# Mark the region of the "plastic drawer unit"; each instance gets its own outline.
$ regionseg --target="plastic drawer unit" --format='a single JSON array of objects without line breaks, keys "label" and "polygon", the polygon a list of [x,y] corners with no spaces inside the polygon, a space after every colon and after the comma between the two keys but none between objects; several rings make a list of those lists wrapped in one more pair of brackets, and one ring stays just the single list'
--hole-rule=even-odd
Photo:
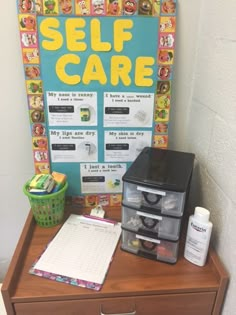
[{"label": "plastic drawer unit", "polygon": [[133,207],[141,210],[145,208],[155,209],[157,213],[179,217],[183,215],[185,206],[190,184],[194,160],[194,154],[190,153],[147,147],[143,149],[143,150],[132,164],[123,177],[123,204],[129,207]]},{"label": "plastic drawer unit", "polygon": [[161,239],[155,239],[123,229],[122,234],[122,240],[121,249],[126,251],[146,258],[173,264],[177,262],[179,242],[175,242]]},{"label": "plastic drawer unit", "polygon": [[181,223],[181,218],[177,218],[173,217],[156,215],[155,211],[150,210],[147,212],[142,211],[127,207],[123,205],[122,208],[122,228],[127,229],[136,233],[141,233],[146,235],[150,237],[158,237],[169,240],[176,241],[179,239]]},{"label": "plastic drawer unit", "polygon": [[132,164],[123,177],[122,220],[122,239],[121,248],[131,253],[145,257],[170,263],[176,263],[178,254],[179,241],[181,234],[181,225],[189,190],[194,160],[194,154],[176,151],[164,150],[156,148],[146,147],[143,150]]}]

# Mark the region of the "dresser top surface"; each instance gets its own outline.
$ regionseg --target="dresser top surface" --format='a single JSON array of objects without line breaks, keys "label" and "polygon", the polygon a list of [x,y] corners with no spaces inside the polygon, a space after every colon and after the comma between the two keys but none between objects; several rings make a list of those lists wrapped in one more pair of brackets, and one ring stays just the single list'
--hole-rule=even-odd
[{"label": "dresser top surface", "polygon": [[[192,264],[183,258],[183,246],[180,246],[179,257],[177,263],[173,265],[147,259],[122,251],[119,243],[105,279],[102,289],[98,292],[91,289],[87,289],[57,282],[29,274],[29,270],[35,260],[42,253],[46,246],[57,232],[61,225],[51,228],[44,228],[37,226],[30,212],[10,266],[8,273],[4,282],[4,286],[10,293],[12,301],[42,301],[49,300],[102,298],[145,295],[170,293],[213,291],[217,291],[220,285],[221,277],[226,276],[224,269],[214,251],[210,251],[207,264],[203,267],[199,267]],[[119,219],[121,211],[120,208],[114,208],[106,212],[108,217],[115,219]],[[70,209],[65,216],[65,219],[70,212],[80,214],[82,210]]]}]

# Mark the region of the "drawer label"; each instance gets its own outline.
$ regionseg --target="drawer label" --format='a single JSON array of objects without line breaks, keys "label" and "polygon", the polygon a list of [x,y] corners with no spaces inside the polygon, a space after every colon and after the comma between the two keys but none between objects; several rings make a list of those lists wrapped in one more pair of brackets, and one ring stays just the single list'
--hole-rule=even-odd
[{"label": "drawer label", "polygon": [[149,188],[141,186],[137,186],[137,190],[142,191],[143,191],[154,194],[165,196],[166,194],[166,192],[162,191]]},{"label": "drawer label", "polygon": [[163,219],[161,216],[154,215],[149,213],[145,213],[143,212],[137,211],[137,215],[151,218],[156,219],[160,221]]},{"label": "drawer label", "polygon": [[160,240],[155,239],[143,236],[139,235],[136,234],[136,238],[139,239],[149,241],[155,243],[160,244]]}]

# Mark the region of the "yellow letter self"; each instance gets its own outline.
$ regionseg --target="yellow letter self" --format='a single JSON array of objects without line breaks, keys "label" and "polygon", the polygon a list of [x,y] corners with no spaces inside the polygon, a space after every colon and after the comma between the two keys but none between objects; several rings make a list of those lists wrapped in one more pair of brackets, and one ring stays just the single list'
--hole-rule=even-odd
[{"label": "yellow letter self", "polygon": [[129,86],[131,84],[131,80],[129,74],[130,70],[131,72],[132,64],[130,60],[127,56],[113,56],[111,59],[111,84],[114,86],[118,85],[120,80],[122,81],[125,86]]},{"label": "yellow letter self", "polygon": [[56,64],[56,73],[59,79],[64,83],[70,85],[74,85],[78,84],[81,80],[80,76],[78,75],[68,75],[65,70],[66,66],[70,63],[75,64],[79,64],[80,62],[80,57],[74,54],[67,54],[62,56],[58,59],[58,60]]},{"label": "yellow letter self", "polygon": [[110,51],[111,49],[111,44],[108,42],[102,42],[101,39],[101,29],[100,20],[96,19],[92,19],[91,22],[91,47],[93,51],[100,51],[98,52],[106,51]]},{"label": "yellow letter self", "polygon": [[133,26],[133,21],[131,20],[116,20],[114,23],[114,49],[116,52],[120,52],[123,50],[124,42],[125,41],[130,41],[132,38],[132,33],[130,32],[126,32],[123,30],[127,29],[131,29]]},{"label": "yellow letter self", "polygon": [[153,79],[149,78],[146,77],[151,76],[152,76],[153,72],[153,69],[147,66],[153,66],[155,62],[154,58],[152,57],[139,57],[136,59],[135,76],[135,82],[136,86],[142,86],[149,87],[153,85]]},{"label": "yellow letter self", "polygon": [[87,45],[84,41],[80,42],[81,39],[82,41],[85,37],[85,32],[82,30],[78,30],[78,28],[84,28],[86,24],[85,19],[80,18],[72,19],[72,18],[66,20],[65,27],[66,32],[67,46],[68,50],[73,51],[84,51],[87,49]]},{"label": "yellow letter self", "polygon": [[43,49],[52,51],[60,49],[63,43],[63,38],[62,34],[58,31],[57,32],[56,28],[59,28],[60,24],[59,20],[56,18],[47,18],[42,21],[40,25],[40,31],[43,36],[49,39],[50,40],[42,40],[42,45]]}]

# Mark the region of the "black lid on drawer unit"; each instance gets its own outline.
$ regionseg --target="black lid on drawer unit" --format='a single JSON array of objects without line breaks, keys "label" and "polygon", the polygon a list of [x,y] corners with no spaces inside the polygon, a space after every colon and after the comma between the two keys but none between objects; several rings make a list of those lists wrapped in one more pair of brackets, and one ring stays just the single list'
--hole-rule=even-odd
[{"label": "black lid on drawer unit", "polygon": [[122,180],[139,185],[144,185],[149,187],[156,188],[173,191],[181,192],[185,192],[187,189],[190,181],[193,168],[194,160],[195,155],[191,153],[181,152],[178,151],[161,149],[149,147],[145,147],[132,164],[123,176]]}]

